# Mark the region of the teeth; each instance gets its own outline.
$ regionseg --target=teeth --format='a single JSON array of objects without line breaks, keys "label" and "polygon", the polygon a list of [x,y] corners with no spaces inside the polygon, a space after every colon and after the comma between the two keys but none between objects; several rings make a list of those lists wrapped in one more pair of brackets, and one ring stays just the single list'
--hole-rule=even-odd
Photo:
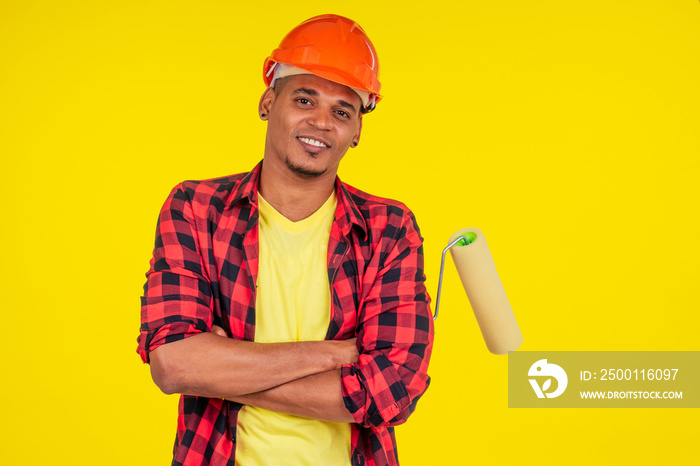
[{"label": "teeth", "polygon": [[304,142],[308,144],[313,145],[319,147],[327,147],[324,143],[309,138],[301,137],[299,139]]}]

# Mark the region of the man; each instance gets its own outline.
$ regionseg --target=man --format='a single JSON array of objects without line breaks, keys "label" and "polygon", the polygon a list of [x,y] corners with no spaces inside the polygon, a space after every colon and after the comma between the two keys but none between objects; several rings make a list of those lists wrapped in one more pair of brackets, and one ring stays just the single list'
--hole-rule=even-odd
[{"label": "man", "polygon": [[433,327],[424,285],[422,240],[413,215],[403,204],[367,194],[341,182],[336,175],[340,161],[349,148],[358,146],[364,113],[371,112],[379,99],[378,64],[374,48],[362,29],[353,21],[332,14],[309,19],[290,32],[264,64],[265,82],[269,86],[260,99],[259,114],[268,123],[263,161],[250,172],[212,180],[184,182],[174,188],[160,213],[154,253],[144,292],[138,352],[150,364],[153,380],[166,393],[181,393],[173,465],[398,465],[393,426],[405,422],[428,385],[427,367],[432,347]]}]

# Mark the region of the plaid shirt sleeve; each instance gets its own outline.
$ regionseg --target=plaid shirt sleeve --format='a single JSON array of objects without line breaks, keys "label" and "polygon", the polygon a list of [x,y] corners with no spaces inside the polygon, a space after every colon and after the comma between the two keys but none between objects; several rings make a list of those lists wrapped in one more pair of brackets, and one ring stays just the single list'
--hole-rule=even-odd
[{"label": "plaid shirt sleeve", "polygon": [[373,235],[381,236],[379,247],[375,252],[365,275],[372,281],[366,284],[360,308],[357,337],[361,355],[355,364],[342,366],[341,379],[344,402],[356,422],[364,427],[387,427],[403,423],[414,410],[417,402],[429,385],[427,370],[433,343],[433,323],[424,282],[422,238],[412,212],[404,206],[399,207],[387,206],[388,216],[371,216],[370,219],[381,218],[382,225],[370,225]]},{"label": "plaid shirt sleeve", "polygon": [[137,351],[145,363],[149,362],[149,353],[163,344],[179,340],[211,329],[213,316],[212,292],[199,249],[197,230],[191,200],[193,191],[186,182],[174,187],[160,211],[156,233],[155,247],[141,301],[141,325]]}]

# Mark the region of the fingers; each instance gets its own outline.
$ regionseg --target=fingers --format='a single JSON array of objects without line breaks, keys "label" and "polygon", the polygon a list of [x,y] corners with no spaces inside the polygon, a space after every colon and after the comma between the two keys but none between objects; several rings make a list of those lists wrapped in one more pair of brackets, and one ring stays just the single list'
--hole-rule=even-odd
[{"label": "fingers", "polygon": [[356,362],[359,356],[359,353],[356,344],[356,338],[352,338],[347,340],[346,339],[347,345],[347,350],[346,357],[348,358],[347,362],[352,363]]}]

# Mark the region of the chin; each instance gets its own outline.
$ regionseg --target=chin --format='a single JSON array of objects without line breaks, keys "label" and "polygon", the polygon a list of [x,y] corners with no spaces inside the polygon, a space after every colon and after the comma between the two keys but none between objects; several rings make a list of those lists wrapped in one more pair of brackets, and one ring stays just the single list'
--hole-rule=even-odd
[{"label": "chin", "polygon": [[300,176],[306,178],[315,178],[321,176],[327,172],[327,168],[319,169],[320,168],[307,167],[300,164],[295,163],[288,158],[290,157],[286,157],[285,161],[286,165],[291,171]]}]

